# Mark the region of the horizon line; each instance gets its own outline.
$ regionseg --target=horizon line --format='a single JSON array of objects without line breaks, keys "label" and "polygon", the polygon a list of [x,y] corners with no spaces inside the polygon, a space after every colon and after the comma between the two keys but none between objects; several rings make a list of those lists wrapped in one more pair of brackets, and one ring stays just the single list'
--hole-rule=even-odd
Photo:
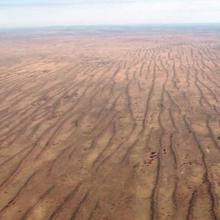
[{"label": "horizon line", "polygon": [[139,27],[143,26],[150,27],[154,27],[171,26],[169,27],[176,26],[183,26],[187,27],[198,26],[209,26],[207,25],[215,26],[219,26],[220,28],[220,22],[199,22],[185,23],[181,22],[177,23],[173,23],[169,22],[171,23],[146,23],[128,24],[78,24],[68,25],[70,24],[64,25],[52,25],[26,26],[16,26],[4,27],[0,27],[0,30],[11,29],[53,29],[59,28],[84,27]]}]

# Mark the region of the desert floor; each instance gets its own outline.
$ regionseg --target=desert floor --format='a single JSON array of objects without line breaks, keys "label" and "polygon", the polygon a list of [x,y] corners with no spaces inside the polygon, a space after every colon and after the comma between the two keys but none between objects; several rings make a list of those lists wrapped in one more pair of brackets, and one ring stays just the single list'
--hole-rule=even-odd
[{"label": "desert floor", "polygon": [[32,31],[2,31],[0,37],[0,220],[165,220],[220,220],[220,214],[220,31],[214,28],[180,29],[171,28],[163,29],[103,29],[96,30],[77,30],[73,29]]}]

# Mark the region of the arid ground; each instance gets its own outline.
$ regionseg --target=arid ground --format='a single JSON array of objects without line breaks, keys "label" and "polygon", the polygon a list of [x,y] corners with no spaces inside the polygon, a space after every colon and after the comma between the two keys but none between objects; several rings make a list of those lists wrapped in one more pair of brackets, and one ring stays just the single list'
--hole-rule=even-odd
[{"label": "arid ground", "polygon": [[2,31],[0,37],[0,220],[188,220],[220,220],[220,30],[215,28],[171,28],[103,29],[96,30],[80,30]]}]

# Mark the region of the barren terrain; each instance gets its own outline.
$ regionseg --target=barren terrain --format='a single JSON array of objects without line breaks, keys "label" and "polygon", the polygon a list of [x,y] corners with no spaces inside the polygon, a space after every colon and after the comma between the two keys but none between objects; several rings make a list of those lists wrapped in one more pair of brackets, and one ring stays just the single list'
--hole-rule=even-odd
[{"label": "barren terrain", "polygon": [[95,31],[74,30],[31,32],[0,32],[0,220],[188,220],[220,220],[220,214],[220,31],[215,29],[186,29],[118,30],[102,30]]}]

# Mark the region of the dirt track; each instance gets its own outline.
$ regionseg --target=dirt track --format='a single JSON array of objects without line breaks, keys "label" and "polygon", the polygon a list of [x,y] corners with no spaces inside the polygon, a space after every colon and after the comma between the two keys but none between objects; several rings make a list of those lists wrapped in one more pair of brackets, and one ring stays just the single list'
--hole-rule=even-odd
[{"label": "dirt track", "polygon": [[55,33],[18,34],[17,39],[11,34],[2,35],[0,42],[0,207],[0,220],[7,220],[136,220],[220,220],[220,40],[220,31],[199,32],[166,30],[159,32],[128,31],[104,32],[89,34],[67,32]]}]

